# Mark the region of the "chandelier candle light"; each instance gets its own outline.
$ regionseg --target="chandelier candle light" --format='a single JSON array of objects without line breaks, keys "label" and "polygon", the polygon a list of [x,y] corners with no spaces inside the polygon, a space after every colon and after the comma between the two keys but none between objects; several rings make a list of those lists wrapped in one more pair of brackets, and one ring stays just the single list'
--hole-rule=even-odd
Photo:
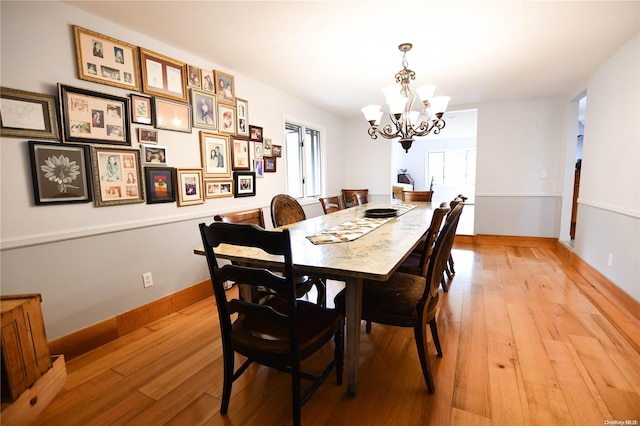
[{"label": "chandelier candle light", "polygon": [[[399,142],[407,153],[414,140],[414,136],[424,136],[432,132],[437,135],[445,126],[445,122],[442,118],[451,97],[445,96],[433,97],[437,85],[427,85],[418,87],[415,91],[410,87],[410,80],[415,80],[415,72],[409,69],[406,54],[412,47],[412,43],[404,43],[399,46],[399,50],[403,52],[402,69],[394,76],[397,84],[386,87],[382,89],[389,107],[389,116],[395,129],[389,123],[380,128],[379,124],[383,113],[380,105],[368,105],[361,109],[370,126],[368,132],[372,139],[377,139],[378,135],[388,139],[400,138]],[[419,97],[424,107],[419,111],[412,110],[415,98]],[[418,124],[421,113],[425,118]]]}]

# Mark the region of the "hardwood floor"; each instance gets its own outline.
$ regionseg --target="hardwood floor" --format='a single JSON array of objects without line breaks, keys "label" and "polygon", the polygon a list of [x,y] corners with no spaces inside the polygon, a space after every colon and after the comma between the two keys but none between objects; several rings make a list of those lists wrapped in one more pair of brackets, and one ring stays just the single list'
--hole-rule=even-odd
[{"label": "hardwood floor", "polygon": [[[361,333],[360,394],[354,399],[347,397],[345,385],[337,387],[333,373],[302,409],[302,423],[309,425],[568,425],[603,425],[607,421],[640,422],[640,353],[580,289],[584,280],[550,248],[459,245],[453,252],[457,272],[449,292],[442,294],[438,325],[444,356],[438,359],[431,344],[429,353],[436,386],[435,394],[428,394],[421,372],[412,330],[374,324],[371,334]],[[96,425],[119,424],[142,425],[286,425],[291,423],[289,375],[253,365],[234,385],[228,416],[220,416],[222,365],[219,326],[213,298],[209,298],[68,362],[68,381],[64,389],[39,417],[39,425]],[[303,364],[312,371],[333,354],[330,345],[316,357]],[[628,335],[637,335],[640,330],[635,320],[626,322]],[[341,283],[330,283],[328,301],[340,289]]]}]

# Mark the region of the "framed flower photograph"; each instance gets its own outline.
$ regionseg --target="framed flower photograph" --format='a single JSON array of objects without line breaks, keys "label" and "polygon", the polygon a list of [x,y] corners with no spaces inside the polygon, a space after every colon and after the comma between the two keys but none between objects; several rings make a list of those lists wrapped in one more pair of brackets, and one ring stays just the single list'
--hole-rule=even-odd
[{"label": "framed flower photograph", "polygon": [[145,167],[145,178],[146,200],[147,204],[176,202],[176,172],[175,168],[169,167]]},{"label": "framed flower photograph", "polygon": [[230,179],[224,180],[206,180],[206,178],[204,182],[205,188],[205,197],[208,199],[215,198],[230,197],[234,197],[234,181]]},{"label": "framed flower photograph", "polygon": [[185,63],[151,51],[140,47],[140,58],[142,77],[142,92],[152,95],[160,96],[187,103],[186,67]]},{"label": "framed flower photograph", "polygon": [[233,106],[236,102],[235,95],[235,86],[234,79],[233,75],[225,73],[221,71],[214,71],[216,90],[218,102],[228,104]]},{"label": "framed flower photograph", "polygon": [[139,52],[136,46],[77,26],[73,26],[78,77],[80,79],[123,88],[132,90],[140,91]]},{"label": "framed flower photograph", "polygon": [[34,200],[36,205],[59,203],[77,203],[90,202],[92,199],[90,169],[90,153],[88,145],[74,145],[49,142],[28,141],[33,183]]},{"label": "framed flower photograph", "polygon": [[258,159],[254,160],[254,169],[256,176],[256,178],[263,178],[264,176],[264,159]]},{"label": "framed flower photograph", "polygon": [[264,171],[267,172],[271,173],[272,172],[276,172],[277,162],[276,157],[272,157],[272,156],[268,157],[264,156],[266,157],[263,157],[264,163]]},{"label": "framed flower photograph", "polygon": [[93,168],[95,205],[99,207],[104,206],[138,203],[144,202],[142,175],[140,163],[140,149],[94,146],[92,148],[92,162]]},{"label": "framed flower photograph", "polygon": [[178,207],[205,203],[204,202],[203,181],[202,169],[193,169],[186,168],[182,169],[177,169],[177,177],[178,187],[177,191],[178,195]]},{"label": "framed flower photograph", "polygon": [[155,130],[140,128],[137,129],[138,137],[138,142],[146,144],[158,144],[158,130]]},{"label": "framed flower photograph", "polygon": [[203,174],[205,178],[231,178],[231,155],[230,140],[229,136],[200,131],[201,160],[203,169]]},{"label": "framed flower photograph", "polygon": [[209,70],[205,70],[203,69],[201,70],[202,80],[202,90],[207,91],[205,92],[215,93],[214,76],[213,71]]},{"label": "framed flower photograph", "polygon": [[218,126],[219,132],[234,134],[236,133],[235,116],[236,112],[235,107],[230,106],[218,103],[218,121],[219,125]]},{"label": "framed flower photograph", "polygon": [[281,157],[282,155],[282,146],[278,145],[272,145],[272,155],[275,157]]},{"label": "framed flower photograph", "polygon": [[256,180],[254,172],[246,171],[234,171],[234,184],[235,190],[234,197],[239,198],[237,197],[256,196]]},{"label": "framed flower photograph", "polygon": [[199,89],[201,88],[201,69],[197,67],[191,65],[187,65],[187,86],[192,87]]},{"label": "framed flower photograph", "polygon": [[191,104],[193,127],[208,129],[216,131],[218,130],[217,122],[218,118],[216,109],[217,105],[215,95],[198,89],[191,89]]},{"label": "framed flower photograph", "polygon": [[153,145],[140,145],[143,162],[144,165],[166,165],[167,161],[167,149],[165,146]]},{"label": "framed flower photograph", "polygon": [[44,139],[59,139],[59,134],[55,96],[1,87],[0,88],[0,136],[5,137],[33,138]]},{"label": "framed flower photograph", "polygon": [[249,145],[249,141],[245,139],[241,139],[233,138],[232,142],[233,158],[233,170],[250,170],[251,166],[250,161]]},{"label": "framed flower photograph", "polygon": [[129,99],[79,88],[58,84],[59,97],[63,126],[63,142],[68,143],[101,143],[119,145],[131,145],[130,132],[130,124]]},{"label": "framed flower photograph", "polygon": [[249,127],[250,139],[254,141],[262,142],[263,140],[263,128],[259,126],[250,125]]},{"label": "framed flower photograph", "polygon": [[152,125],[153,123],[153,115],[151,98],[147,96],[132,93],[130,96],[131,102],[131,109],[132,123]]},{"label": "framed flower photograph", "polygon": [[249,137],[249,120],[248,101],[244,100],[245,99],[236,98],[236,112],[237,124],[236,122],[237,130],[237,135],[240,136]]},{"label": "framed flower photograph", "polygon": [[191,133],[191,109],[190,105],[159,98],[155,96],[155,127],[160,129]]}]

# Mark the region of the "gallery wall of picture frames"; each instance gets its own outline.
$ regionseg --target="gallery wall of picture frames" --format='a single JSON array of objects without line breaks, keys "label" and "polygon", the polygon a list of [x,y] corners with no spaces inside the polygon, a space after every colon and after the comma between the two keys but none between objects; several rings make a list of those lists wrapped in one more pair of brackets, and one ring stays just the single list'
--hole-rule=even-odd
[{"label": "gallery wall of picture frames", "polygon": [[[44,139],[50,142],[28,140],[34,200],[35,205],[93,202],[97,207],[139,203],[149,204],[175,202],[179,207],[204,203],[205,199],[256,196],[256,179],[277,171],[276,160],[282,156],[282,148],[263,136],[263,127],[249,123],[249,100],[237,98],[234,75],[218,70],[208,70],[73,24],[77,74],[78,79],[132,91],[125,96],[57,83],[57,96],[0,87],[0,136],[31,139]],[[201,167],[169,167],[167,147],[157,144],[164,138],[158,131],[173,131],[193,134],[193,128],[199,129]],[[132,148],[132,124],[140,125],[133,134],[140,148]]]}]

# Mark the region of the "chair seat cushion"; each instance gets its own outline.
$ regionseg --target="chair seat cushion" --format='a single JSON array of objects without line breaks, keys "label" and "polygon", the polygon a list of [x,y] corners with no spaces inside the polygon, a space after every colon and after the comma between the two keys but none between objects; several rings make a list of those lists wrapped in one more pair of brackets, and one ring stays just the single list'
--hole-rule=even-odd
[{"label": "chair seat cushion", "polygon": [[[289,328],[279,323],[263,319],[258,320],[239,315],[232,325],[232,334],[231,338],[234,350],[250,358],[261,360],[261,353],[271,353],[271,359],[279,362],[290,357],[290,336]],[[331,339],[342,323],[340,313],[336,310],[325,309],[315,304],[304,301],[297,301],[297,325],[301,360],[305,358],[314,352],[325,343]],[[286,299],[278,297],[272,297],[264,303],[279,312],[286,312]]]}]

